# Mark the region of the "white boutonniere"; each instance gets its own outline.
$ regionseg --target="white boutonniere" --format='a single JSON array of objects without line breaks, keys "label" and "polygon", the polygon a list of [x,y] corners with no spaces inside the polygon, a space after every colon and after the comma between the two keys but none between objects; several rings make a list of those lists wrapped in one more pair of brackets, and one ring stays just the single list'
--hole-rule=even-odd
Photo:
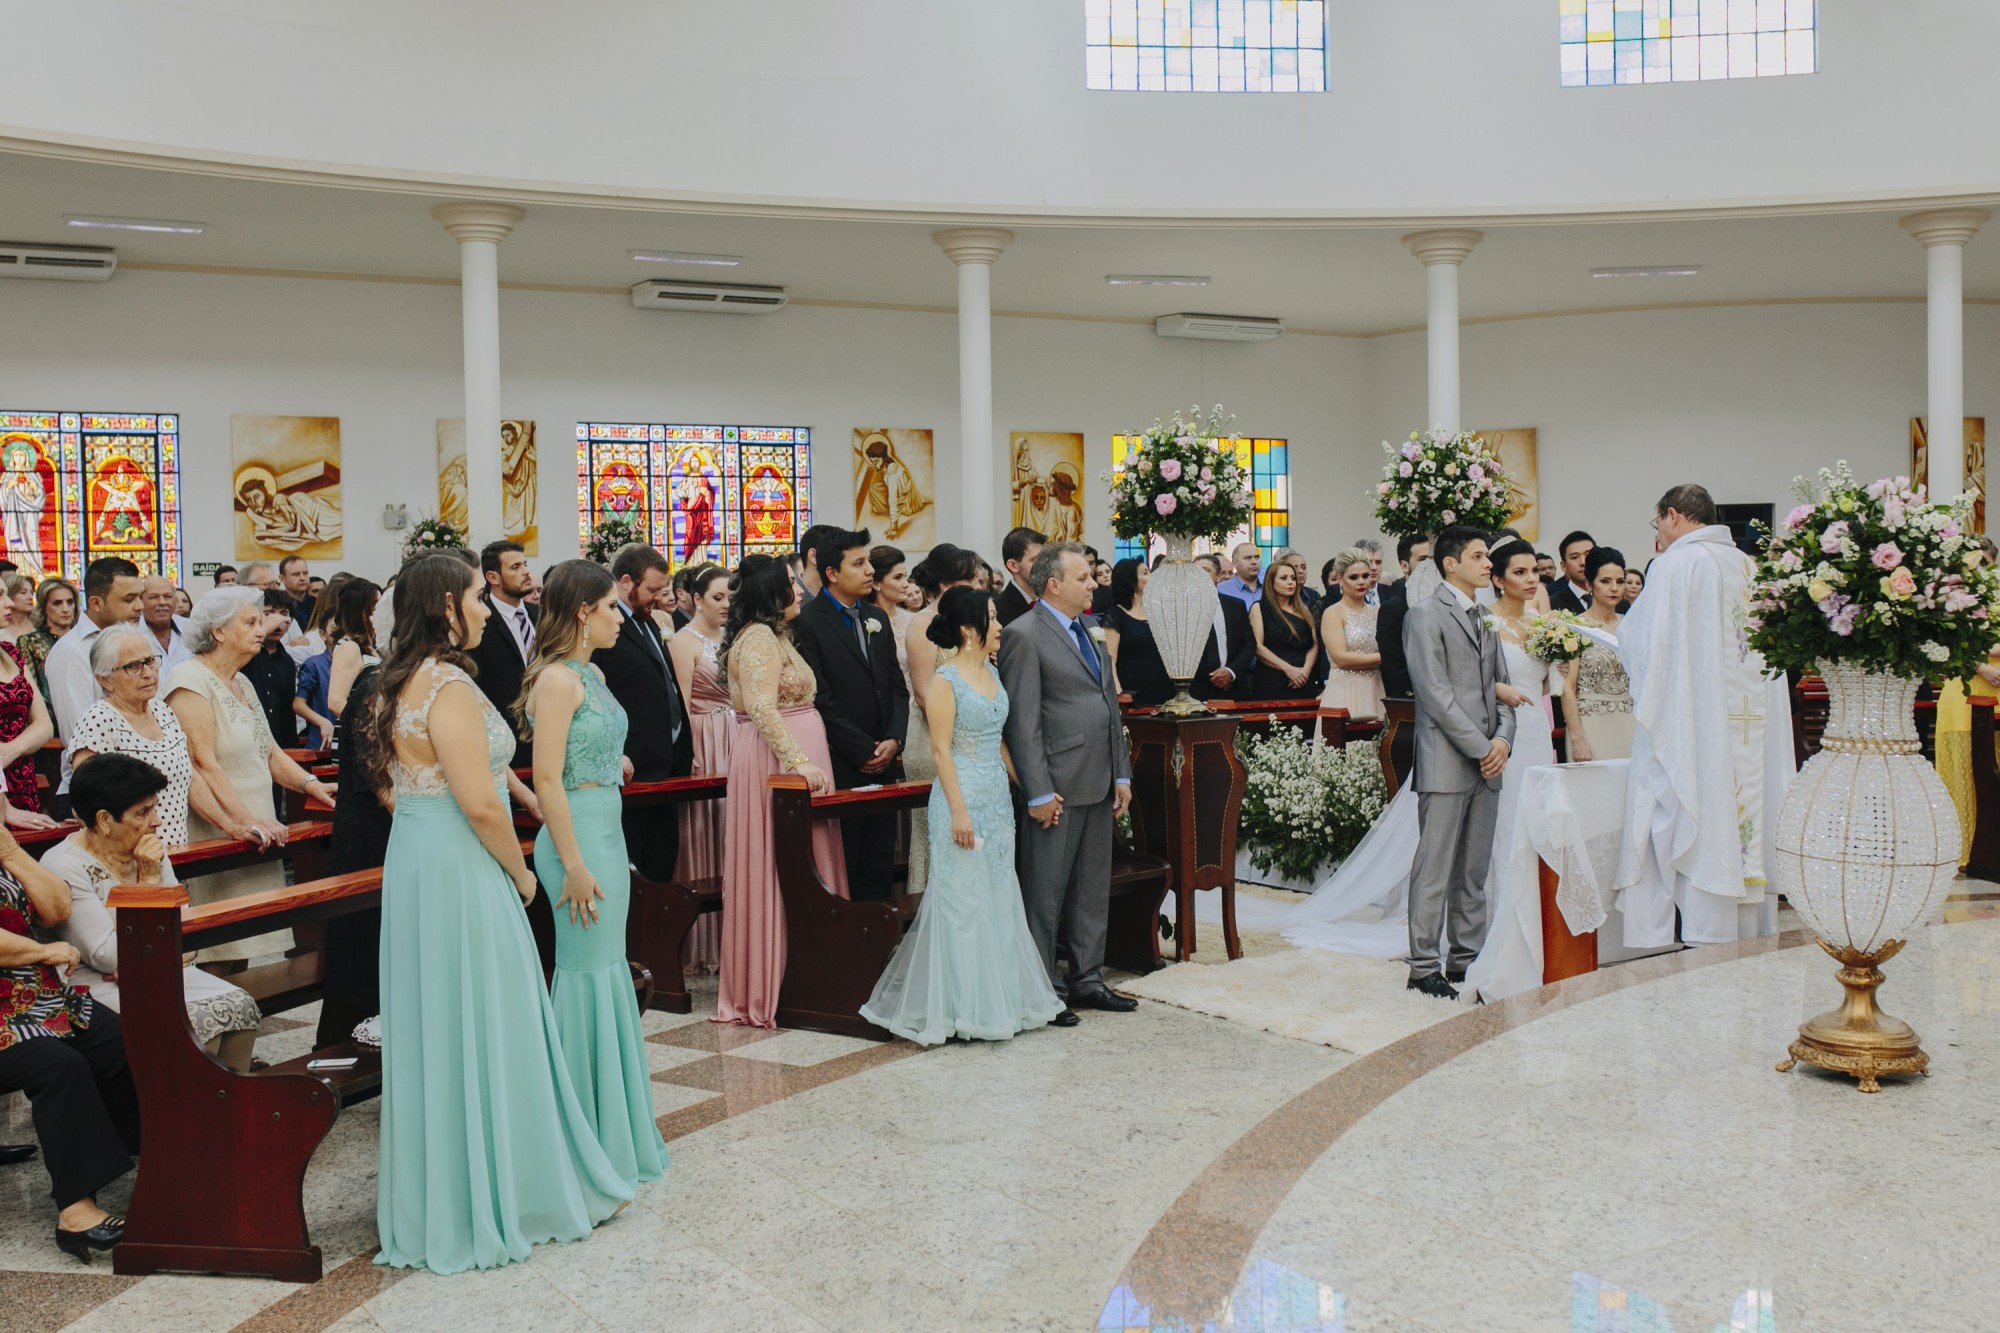
[{"label": "white boutonniere", "polygon": [[1494,632],[1498,630],[1499,624],[1497,618],[1491,615],[1486,615],[1481,619],[1482,628],[1489,632]]},{"label": "white boutonniere", "polygon": [[870,619],[864,620],[866,634],[871,636],[877,633],[881,628],[880,622]]},{"label": "white boutonniere", "polygon": [[1102,644],[1106,642],[1106,632],[1102,627],[1093,625],[1089,628],[1088,632],[1091,638],[1097,643]]}]

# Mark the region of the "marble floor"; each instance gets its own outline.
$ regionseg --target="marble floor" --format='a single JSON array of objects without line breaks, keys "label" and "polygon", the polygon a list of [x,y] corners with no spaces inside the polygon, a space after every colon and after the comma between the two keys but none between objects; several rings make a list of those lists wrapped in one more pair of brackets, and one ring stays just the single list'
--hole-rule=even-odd
[{"label": "marble floor", "polygon": [[[647,1016],[657,1109],[673,1155],[669,1175],[581,1245],[542,1247],[527,1264],[446,1279],[372,1265],[376,1107],[347,1112],[314,1161],[306,1209],[329,1272],[311,1287],[216,1277],[121,1278],[63,1257],[50,1244],[46,1177],[37,1164],[0,1169],[0,1330],[246,1329],[1187,1330],[1574,1330],[1578,1333],[1976,1329],[2000,1324],[2000,1277],[1984,1254],[1999,1217],[2000,921],[1969,893],[1890,965],[1882,1003],[1922,1032],[1934,1074],[1867,1096],[1816,1070],[1773,1071],[1798,1022],[1835,1001],[1831,964],[1799,935],[1639,961],[1477,1010],[1443,1005],[1438,1025],[1361,1058],[1151,1002],[1132,1015],[1087,1013],[1080,1028],[926,1051],[804,1032],[749,1033],[665,1014]],[[268,1024],[259,1054],[287,1059],[308,1040],[300,1015]],[[32,1138],[21,1098],[0,1100],[0,1143]]]}]

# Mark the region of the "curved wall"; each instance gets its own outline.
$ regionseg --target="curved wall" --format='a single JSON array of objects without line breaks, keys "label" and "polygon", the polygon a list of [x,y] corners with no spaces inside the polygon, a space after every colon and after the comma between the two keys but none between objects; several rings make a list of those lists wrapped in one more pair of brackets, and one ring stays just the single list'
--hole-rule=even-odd
[{"label": "curved wall", "polygon": [[2000,193],[2000,160],[1989,140],[1991,52],[2000,46],[2000,5],[1959,0],[1821,0],[1820,75],[1587,91],[1558,88],[1553,0],[1343,0],[1330,7],[1330,92],[1318,95],[1152,95],[1085,92],[1079,0],[509,0],[423,5],[401,0],[14,1],[6,6],[9,49],[48,56],[11,62],[0,88],[0,136],[64,144],[111,143],[176,157],[250,159],[436,181],[678,199],[997,213],[1412,217],[1756,205]]}]

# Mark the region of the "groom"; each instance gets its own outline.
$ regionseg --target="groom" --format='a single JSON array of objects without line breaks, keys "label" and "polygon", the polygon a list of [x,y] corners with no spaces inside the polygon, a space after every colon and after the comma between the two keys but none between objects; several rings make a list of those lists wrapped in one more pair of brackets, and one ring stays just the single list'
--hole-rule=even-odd
[{"label": "groom", "polygon": [[[1448,1000],[1483,944],[1489,921],[1484,889],[1491,855],[1501,780],[1515,728],[1513,710],[1499,705],[1495,686],[1507,680],[1499,641],[1477,599],[1478,588],[1488,585],[1491,563],[1482,533],[1456,525],[1440,531],[1431,550],[1446,581],[1431,598],[1409,609],[1403,630],[1403,645],[1416,703],[1415,781],[1419,802],[1419,845],[1410,880],[1410,989]],[[1438,946],[1449,907],[1449,973],[1441,969]]]},{"label": "groom", "polygon": [[[1112,664],[1088,610],[1096,586],[1081,546],[1060,541],[1043,546],[1028,567],[1035,603],[1003,630],[999,655],[1000,677],[1011,705],[1004,732],[1027,809],[1019,834],[1020,877],[1029,927],[1055,990],[1068,1006],[1052,1023],[1073,1027],[1078,1007],[1129,1013],[1138,1003],[1108,990],[1103,978],[1114,824],[1130,802],[1130,757],[1124,741]],[[1067,979],[1056,974],[1058,954],[1069,962]]]}]

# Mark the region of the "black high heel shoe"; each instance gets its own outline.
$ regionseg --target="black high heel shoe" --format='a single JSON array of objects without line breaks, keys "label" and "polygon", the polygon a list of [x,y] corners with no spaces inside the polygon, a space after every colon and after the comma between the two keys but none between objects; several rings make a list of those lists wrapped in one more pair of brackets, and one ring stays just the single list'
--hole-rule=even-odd
[{"label": "black high heel shoe", "polygon": [[80,1231],[66,1231],[58,1225],[55,1231],[55,1238],[59,1249],[88,1265],[93,1250],[110,1250],[122,1240],[125,1218],[109,1215],[106,1220],[88,1229]]}]

